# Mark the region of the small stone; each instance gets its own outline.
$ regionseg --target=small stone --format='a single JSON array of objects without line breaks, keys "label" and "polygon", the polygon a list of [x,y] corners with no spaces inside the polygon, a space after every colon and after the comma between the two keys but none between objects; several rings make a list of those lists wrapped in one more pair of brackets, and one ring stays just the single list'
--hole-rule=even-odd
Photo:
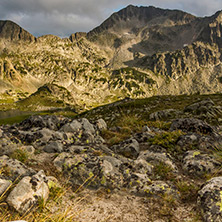
[{"label": "small stone", "polygon": [[152,132],[144,131],[146,132],[138,133],[134,134],[133,138],[136,139],[139,143],[143,143],[148,141],[149,139],[154,137],[154,134],[150,133]]},{"label": "small stone", "polygon": [[131,192],[136,194],[140,194],[141,196],[141,193],[144,197],[144,193],[141,192],[142,188],[147,186],[152,183],[150,179],[147,175],[148,174],[137,173],[133,173],[129,176],[129,180],[128,187],[129,187]]},{"label": "small stone", "polygon": [[81,142],[85,144],[91,144],[95,142],[95,138],[93,134],[89,131],[84,131],[82,135]]},{"label": "small stone", "polygon": [[6,138],[2,138],[1,140],[0,138],[0,155],[6,155],[10,156],[17,148],[18,150],[18,145],[13,143],[10,139]]},{"label": "small stone", "polygon": [[195,133],[188,133],[190,134],[182,135],[178,138],[177,145],[181,146],[182,147],[188,147],[188,148],[198,144],[199,141],[201,136]]},{"label": "small stone", "polygon": [[56,168],[59,172],[62,172],[66,162],[67,161],[71,159],[72,159],[73,155],[72,154],[63,152],[64,153],[60,153],[54,160],[53,163]]},{"label": "small stone", "polygon": [[54,131],[51,130],[47,128],[44,128],[40,130],[39,129],[38,133],[41,137],[41,142],[45,142],[46,143],[51,139],[54,132]]},{"label": "small stone", "polygon": [[99,131],[107,130],[107,126],[106,122],[102,119],[98,119],[96,122],[96,127],[97,127]]},{"label": "small stone", "polygon": [[134,161],[134,165],[133,168],[134,172],[145,174],[151,175],[154,167],[145,160],[143,159],[138,159]]},{"label": "small stone", "polygon": [[72,154],[77,154],[84,153],[86,149],[86,147],[85,146],[73,145],[68,148],[68,152]]},{"label": "small stone", "polygon": [[142,132],[151,132],[151,130],[147,125],[142,128]]}]

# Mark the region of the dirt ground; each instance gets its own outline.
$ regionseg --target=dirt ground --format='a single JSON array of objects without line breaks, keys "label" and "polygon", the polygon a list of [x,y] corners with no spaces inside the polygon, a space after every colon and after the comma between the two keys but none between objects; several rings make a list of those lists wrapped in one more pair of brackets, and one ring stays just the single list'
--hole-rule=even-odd
[{"label": "dirt ground", "polygon": [[[102,190],[94,191],[85,189],[78,194],[73,195],[72,191],[67,192],[62,198],[62,203],[59,207],[64,206],[64,209],[69,209],[70,213],[75,214],[75,220],[73,221],[80,222],[167,222],[171,221],[180,222],[195,222],[201,221],[198,215],[196,215],[195,210],[193,206],[185,205],[181,205],[181,203],[170,203],[166,200],[156,199],[145,197],[141,197],[118,191],[111,193],[106,193]],[[54,214],[59,209],[54,208]]]}]

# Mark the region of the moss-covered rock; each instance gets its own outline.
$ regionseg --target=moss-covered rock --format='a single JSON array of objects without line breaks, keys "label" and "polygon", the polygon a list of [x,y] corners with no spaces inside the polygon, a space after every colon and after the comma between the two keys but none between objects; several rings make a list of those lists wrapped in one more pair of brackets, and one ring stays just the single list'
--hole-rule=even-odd
[{"label": "moss-covered rock", "polygon": [[222,221],[222,177],[215,177],[205,183],[202,188],[198,193],[198,201],[204,221],[209,222],[218,222]]}]

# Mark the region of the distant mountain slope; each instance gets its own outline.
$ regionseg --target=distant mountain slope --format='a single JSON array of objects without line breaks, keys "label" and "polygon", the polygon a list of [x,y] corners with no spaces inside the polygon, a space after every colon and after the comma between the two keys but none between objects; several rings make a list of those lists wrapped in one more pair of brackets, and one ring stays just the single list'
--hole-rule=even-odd
[{"label": "distant mountain slope", "polygon": [[112,15],[102,24],[88,33],[88,39],[100,45],[111,47],[115,50],[115,57],[110,66],[116,66],[124,64],[124,62],[131,60],[139,56],[147,55],[151,55],[157,52],[174,51],[172,50],[180,49],[186,44],[190,44],[195,40],[195,36],[201,29],[198,24],[199,19],[192,15],[178,10],[166,10],[153,7],[137,7],[131,5]]},{"label": "distant mountain slope", "polygon": [[205,25],[197,39],[199,41],[200,41],[212,44],[212,43],[216,43],[221,49],[222,45],[222,11],[218,11],[218,12],[213,15],[213,16],[202,19],[205,21]]},{"label": "distant mountain slope", "polygon": [[[88,36],[93,36],[94,34],[98,34],[104,32],[110,31],[123,33],[125,29],[128,29],[135,33],[137,32],[136,28],[143,28],[148,24],[153,26],[157,25],[172,26],[173,24],[169,22],[170,21],[176,24],[185,24],[190,22],[196,19],[196,17],[192,15],[182,11],[176,10],[168,10],[152,7],[154,6],[144,7],[140,7],[129,5],[129,6],[113,14],[99,26],[94,29],[88,33]],[[160,21],[167,18],[169,20],[164,22],[166,23],[161,25]]]},{"label": "distant mountain slope", "polygon": [[54,84],[46,84],[38,89],[35,93],[31,94],[28,98],[20,101],[19,100],[17,105],[21,108],[24,109],[40,110],[42,109],[44,110],[49,109],[52,107],[54,108],[63,107],[70,104],[75,106],[75,102],[69,91],[65,88]]},{"label": "distant mountain slope", "polygon": [[[171,10],[152,7],[139,7],[131,5],[112,15],[99,26],[88,33],[74,33],[68,38],[62,39],[56,36],[48,35],[36,38],[16,24],[9,21],[0,21],[0,110],[2,101],[2,106],[6,107],[5,101],[11,96],[15,101],[32,94],[31,99],[25,99],[25,106],[35,98],[39,98],[45,93],[44,103],[50,95],[50,90],[42,90],[42,86],[56,86],[60,89],[68,89],[61,91],[58,98],[54,91],[53,100],[56,104],[56,99],[66,101],[61,106],[69,104],[85,108],[89,108],[108,103],[127,97],[136,98],[142,98],[157,95],[207,93],[215,93],[222,92],[222,12],[220,11],[209,17],[200,18],[178,10]],[[67,98],[60,97],[63,91]],[[38,104],[40,110],[43,103]]]},{"label": "distant mountain slope", "polygon": [[211,43],[221,44],[221,11],[210,17],[199,18],[187,13],[177,10],[168,10],[152,7],[139,7],[131,5],[113,14],[99,26],[94,29],[87,34],[87,38],[99,45],[110,47],[113,49],[113,57],[110,63],[110,67],[117,67],[125,65],[129,66],[134,66],[137,62],[137,57],[150,56],[156,53],[178,50],[197,41],[201,41]]},{"label": "distant mountain slope", "polygon": [[177,78],[197,71],[201,68],[208,68],[213,66],[217,66],[221,65],[222,39],[222,12],[220,11],[215,14],[215,15],[201,19],[199,19],[199,23],[198,25],[202,27],[201,31],[196,36],[195,40],[191,45],[186,45],[180,50],[170,52],[156,53],[151,56],[144,57],[138,61],[137,59],[137,65],[140,66],[149,67],[153,72],[172,77]]}]

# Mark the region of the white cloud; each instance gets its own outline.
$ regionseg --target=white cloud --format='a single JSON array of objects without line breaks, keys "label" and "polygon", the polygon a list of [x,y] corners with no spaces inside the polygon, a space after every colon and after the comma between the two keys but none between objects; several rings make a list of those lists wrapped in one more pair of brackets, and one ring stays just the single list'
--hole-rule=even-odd
[{"label": "white cloud", "polygon": [[169,0],[91,0],[0,0],[0,20],[7,19],[12,20],[33,34],[38,36],[44,34],[55,34],[61,36],[66,36],[78,31],[88,31],[100,24],[115,11],[120,9],[130,4],[147,6],[152,5],[158,7],[183,10],[199,16],[212,15],[217,11],[222,9],[222,0]]}]

